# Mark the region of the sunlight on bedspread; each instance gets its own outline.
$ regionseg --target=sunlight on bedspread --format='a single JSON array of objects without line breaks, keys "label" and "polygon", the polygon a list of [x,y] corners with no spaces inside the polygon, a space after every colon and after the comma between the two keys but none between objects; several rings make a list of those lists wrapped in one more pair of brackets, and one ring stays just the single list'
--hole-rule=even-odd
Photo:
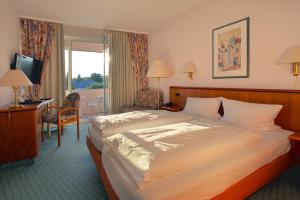
[{"label": "sunlight on bedspread", "polygon": [[115,134],[124,132],[130,130],[154,127],[169,124],[182,122],[191,120],[195,117],[187,113],[181,112],[171,112],[163,110],[147,110],[143,111],[135,111],[126,113],[104,116],[99,116],[90,118],[91,125],[92,124],[99,129],[99,135],[102,137],[107,137]]},{"label": "sunlight on bedspread", "polygon": [[132,176],[138,187],[142,187],[142,183],[149,181],[154,177],[161,177],[201,162],[205,162],[212,157],[247,144],[257,142],[261,139],[261,135],[254,133],[249,130],[238,127],[219,121],[210,120],[205,118],[200,118],[196,120],[146,129],[139,129],[117,134],[104,140],[104,144],[112,150],[121,164]]},{"label": "sunlight on bedspread", "polygon": [[192,121],[190,122],[186,122],[175,124],[157,127],[153,128],[145,129],[134,130],[129,132],[129,134],[124,133],[129,137],[131,136],[129,135],[136,135],[134,136],[143,139],[141,140],[150,141],[148,142],[153,141],[167,137],[171,137],[180,134],[190,133],[193,132],[211,128],[212,126],[207,125],[197,124],[197,121]]}]

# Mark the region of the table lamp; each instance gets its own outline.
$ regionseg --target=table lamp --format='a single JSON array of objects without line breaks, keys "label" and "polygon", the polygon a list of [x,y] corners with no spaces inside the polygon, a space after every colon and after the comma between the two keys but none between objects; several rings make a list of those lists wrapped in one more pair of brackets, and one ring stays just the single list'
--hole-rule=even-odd
[{"label": "table lamp", "polygon": [[183,73],[187,73],[190,79],[193,80],[194,77],[193,76],[194,73],[196,73],[196,66],[192,63],[188,63],[184,68]]},{"label": "table lamp", "polygon": [[163,60],[154,60],[151,65],[147,73],[146,77],[151,78],[156,78],[157,80],[157,86],[158,104],[158,110],[160,106],[160,79],[162,78],[166,78],[170,76],[171,74],[169,70],[169,67],[167,63]]},{"label": "table lamp", "polygon": [[294,78],[294,83],[296,86],[296,78],[299,74],[299,70],[300,56],[300,46],[296,46],[298,47],[294,47],[290,48],[287,50],[286,51],[281,59],[280,63],[283,64],[292,64],[293,66],[293,73],[295,80]]},{"label": "table lamp", "polygon": [[22,106],[18,104],[17,93],[18,86],[30,86],[34,85],[32,83],[27,77],[22,70],[8,70],[2,77],[0,80],[0,86],[8,87],[12,87],[14,92],[15,103],[9,107],[13,108],[17,108]]}]

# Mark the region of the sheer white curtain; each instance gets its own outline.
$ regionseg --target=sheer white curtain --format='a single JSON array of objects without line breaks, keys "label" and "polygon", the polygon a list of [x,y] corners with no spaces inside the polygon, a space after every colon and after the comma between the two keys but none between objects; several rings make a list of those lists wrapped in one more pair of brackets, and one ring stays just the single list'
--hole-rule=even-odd
[{"label": "sheer white curtain", "polygon": [[51,54],[49,58],[48,66],[46,68],[44,72],[42,81],[41,86],[40,97],[42,98],[51,97],[51,98],[55,99],[55,103],[57,106],[61,106],[64,98],[65,96],[65,71],[64,48],[64,36],[63,25],[61,24],[55,24],[55,27],[54,38],[53,38]]},{"label": "sheer white curtain", "polygon": [[134,104],[136,93],[136,81],[134,68],[131,56],[129,43],[128,36],[126,32],[110,31],[109,36],[109,53],[110,59],[109,82],[109,86],[110,108],[110,114],[119,113],[122,106],[130,106]]}]

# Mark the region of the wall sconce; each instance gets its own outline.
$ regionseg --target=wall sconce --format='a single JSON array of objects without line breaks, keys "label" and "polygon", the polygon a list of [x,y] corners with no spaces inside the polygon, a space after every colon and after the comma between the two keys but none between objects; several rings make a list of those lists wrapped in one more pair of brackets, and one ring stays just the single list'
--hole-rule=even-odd
[{"label": "wall sconce", "polygon": [[299,70],[300,56],[300,46],[296,46],[298,47],[294,47],[290,48],[287,50],[286,51],[281,59],[280,63],[283,64],[292,64],[293,66],[294,84],[295,87],[296,85],[296,78],[299,74]]},{"label": "wall sconce", "polygon": [[183,73],[187,73],[189,78],[190,78],[192,81],[194,77],[193,76],[194,73],[196,73],[196,66],[192,63],[187,64],[184,68]]}]

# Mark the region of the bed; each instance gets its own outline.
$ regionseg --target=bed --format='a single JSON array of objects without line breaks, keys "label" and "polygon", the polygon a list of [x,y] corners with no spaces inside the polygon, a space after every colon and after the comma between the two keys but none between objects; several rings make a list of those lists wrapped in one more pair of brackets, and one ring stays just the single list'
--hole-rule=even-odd
[{"label": "bed", "polygon": [[[243,168],[243,173],[227,177],[222,174],[223,180],[219,183],[213,182],[221,178],[207,179],[205,184],[201,183],[191,171],[162,179],[148,185],[140,192],[130,180],[128,173],[122,172],[122,167],[120,167],[111,153],[109,149],[103,149],[104,154],[101,153],[102,147],[96,147],[89,137],[87,143],[110,199],[119,199],[118,195],[123,199],[181,199],[185,198],[196,199],[241,199],[245,198],[285,170],[291,164],[291,157],[289,152],[290,146],[286,136],[291,133],[283,130],[279,130],[269,133],[263,133],[263,141],[254,147],[249,147],[241,148],[241,152],[229,152],[217,158],[218,162],[225,164],[216,166],[220,168],[206,167],[213,170],[204,172],[217,178],[216,172],[221,173],[223,168],[228,170],[223,172],[225,175],[232,171]],[[221,96],[233,99],[244,101],[260,103],[279,104],[283,105],[283,108],[276,119],[276,123],[285,129],[296,131],[299,130],[299,124],[296,120],[300,113],[300,109],[296,102],[300,100],[300,95],[299,91],[280,90],[262,90],[240,89],[208,88],[200,88],[170,87],[170,100],[179,105],[184,106],[187,96],[202,97],[216,97]],[[257,152],[239,163],[233,157],[234,154],[238,155],[243,151]],[[200,184],[196,185],[192,180],[188,184],[186,181],[182,187],[178,184],[172,186],[171,182],[180,183],[181,178],[190,176]],[[251,168],[251,160],[261,161],[258,166]],[[208,186],[206,193],[202,193],[204,186]],[[202,170],[195,165],[195,170],[199,172]],[[245,166],[242,164],[248,162],[250,164]],[[225,186],[220,183],[228,182]],[[233,166],[226,163],[235,163]],[[159,189],[164,185],[164,190]],[[222,113],[222,107],[219,112]],[[220,187],[212,187],[216,185]],[[176,193],[172,193],[175,189]],[[111,170],[104,170],[109,168]]]}]

